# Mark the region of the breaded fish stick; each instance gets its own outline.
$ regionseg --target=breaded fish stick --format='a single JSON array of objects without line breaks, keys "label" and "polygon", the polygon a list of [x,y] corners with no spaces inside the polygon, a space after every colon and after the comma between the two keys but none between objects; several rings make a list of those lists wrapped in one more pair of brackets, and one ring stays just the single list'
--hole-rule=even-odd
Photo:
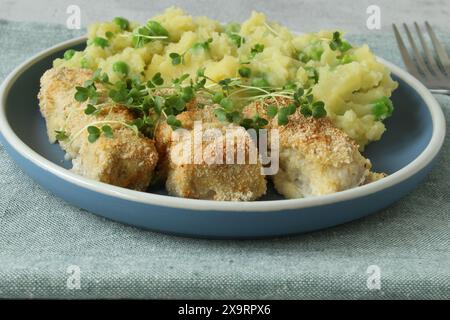
[{"label": "breaded fish stick", "polygon": [[[72,159],[73,166],[72,170],[77,173],[89,178],[118,186],[139,190],[143,190],[147,188],[153,176],[154,170],[158,160],[158,156],[153,140],[137,134],[124,124],[133,120],[133,116],[129,110],[119,105],[111,104],[104,105],[100,113],[94,116],[85,114],[86,103],[80,103],[74,99],[75,87],[83,85],[85,81],[92,77],[92,72],[80,69],[54,68],[45,72],[41,79],[41,89],[39,93],[40,109],[46,121],[49,139],[52,143],[56,141],[56,131],[63,131],[68,135],[67,139],[59,142],[62,147]],[[112,128],[113,136],[109,137],[102,135],[93,143],[89,142],[87,136],[87,126],[96,126],[100,128],[106,124]]]},{"label": "breaded fish stick", "polygon": [[[202,109],[194,109],[181,113],[176,118],[182,122],[185,131],[183,136],[186,140],[174,133],[171,127],[164,123],[159,126],[156,132],[156,145],[161,156],[159,166],[162,175],[167,177],[166,187],[170,195],[191,198],[230,201],[246,201],[255,200],[266,193],[266,181],[262,171],[262,167],[258,157],[255,143],[244,128],[233,125],[226,125],[218,121],[211,112],[215,107],[206,106]],[[227,162],[227,142],[232,146],[229,153],[233,158],[232,162]],[[196,130],[196,121],[201,121],[202,130]],[[189,141],[200,141],[199,145],[192,144],[188,145]],[[239,163],[238,155],[241,150],[243,157]],[[187,161],[183,161],[187,150],[188,156]],[[214,132],[218,135],[208,135],[208,132]],[[250,152],[254,155],[253,162]],[[201,154],[194,155],[200,150]]]},{"label": "breaded fish stick", "polygon": [[[289,122],[285,125],[278,125],[277,116],[269,122],[268,128],[277,128],[279,132],[279,172],[272,177],[276,190],[288,198],[297,198],[329,194],[358,186],[370,181],[377,180],[384,175],[370,172],[371,166],[370,161],[362,156],[358,149],[358,145],[342,131],[336,128],[327,117],[318,119],[311,117],[305,117],[297,110],[293,115],[289,116]],[[247,106],[244,112],[248,117],[258,113],[268,119],[264,105],[259,101]],[[277,102],[268,100],[265,105],[276,104],[286,107],[291,101],[279,98]]]}]

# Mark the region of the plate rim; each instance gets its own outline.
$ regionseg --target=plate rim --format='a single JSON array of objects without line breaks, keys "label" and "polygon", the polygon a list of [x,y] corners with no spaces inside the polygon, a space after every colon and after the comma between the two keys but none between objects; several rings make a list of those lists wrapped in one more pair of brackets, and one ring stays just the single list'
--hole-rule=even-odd
[{"label": "plate rim", "polygon": [[412,162],[394,173],[382,179],[369,184],[327,195],[317,196],[309,198],[254,201],[249,202],[204,200],[183,198],[132,190],[89,179],[74,173],[48,160],[27,146],[14,132],[6,118],[6,99],[11,88],[16,79],[27,70],[29,66],[38,62],[48,56],[67,47],[74,46],[87,40],[86,36],[81,36],[57,44],[34,55],[11,71],[0,86],[0,132],[6,143],[20,155],[42,169],[76,186],[109,196],[153,206],[160,206],[179,209],[209,211],[223,211],[266,212],[308,208],[332,204],[366,196],[387,189],[412,177],[430,164],[438,154],[444,142],[446,127],[444,114],[438,102],[424,85],[410,74],[394,64],[377,56],[377,59],[390,69],[393,73],[411,86],[423,99],[430,113],[432,122],[432,136],[427,146]]}]

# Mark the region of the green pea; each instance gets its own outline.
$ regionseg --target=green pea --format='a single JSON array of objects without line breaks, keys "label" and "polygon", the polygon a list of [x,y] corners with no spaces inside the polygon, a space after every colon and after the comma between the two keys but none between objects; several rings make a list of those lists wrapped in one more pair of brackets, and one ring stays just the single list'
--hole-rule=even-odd
[{"label": "green pea", "polygon": [[69,60],[73,57],[76,52],[75,50],[71,49],[70,49],[64,52],[64,60]]},{"label": "green pea", "polygon": [[124,74],[122,75],[127,75],[129,71],[129,67],[128,66],[125,62],[121,61],[118,61],[113,64],[113,71],[119,73]]},{"label": "green pea", "polygon": [[113,20],[113,22],[117,25],[123,30],[128,30],[129,28],[129,21],[127,19],[120,17],[115,17]]},{"label": "green pea", "polygon": [[93,44],[102,48],[104,48],[108,46],[109,44],[108,40],[104,38],[100,37],[97,37],[93,39]]},{"label": "green pea", "polygon": [[241,67],[238,71],[241,77],[248,78],[250,77],[251,73],[251,69],[247,67]]},{"label": "green pea", "polygon": [[269,87],[270,85],[266,79],[265,78],[255,77],[257,78],[253,78],[251,82],[252,86],[257,87],[263,88],[265,87]]}]

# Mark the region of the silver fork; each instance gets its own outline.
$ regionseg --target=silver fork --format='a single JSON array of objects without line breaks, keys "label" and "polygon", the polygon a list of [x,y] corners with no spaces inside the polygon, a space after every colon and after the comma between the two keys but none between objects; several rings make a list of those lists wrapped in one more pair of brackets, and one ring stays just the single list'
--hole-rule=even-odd
[{"label": "silver fork", "polygon": [[422,46],[424,57],[419,50],[408,27],[405,23],[403,25],[412,50],[412,58],[410,55],[395,24],[392,24],[399,49],[403,60],[406,67],[409,72],[418,79],[433,93],[450,95],[450,60],[448,55],[443,46],[439,41],[429,23],[425,21],[425,26],[429,37],[434,48],[434,54],[430,49],[418,24],[415,21],[414,25],[416,32]]}]

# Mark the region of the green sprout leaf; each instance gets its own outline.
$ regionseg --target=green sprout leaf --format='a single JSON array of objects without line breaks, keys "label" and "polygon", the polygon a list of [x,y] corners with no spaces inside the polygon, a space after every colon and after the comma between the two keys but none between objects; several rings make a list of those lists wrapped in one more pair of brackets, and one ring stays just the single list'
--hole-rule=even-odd
[{"label": "green sprout leaf", "polygon": [[109,138],[113,138],[113,133],[112,128],[108,125],[103,125],[101,129],[102,132],[105,137]]},{"label": "green sprout leaf", "polygon": [[212,98],[213,102],[219,104],[224,97],[223,93],[219,91],[215,93],[214,94]]},{"label": "green sprout leaf", "polygon": [[173,130],[175,130],[179,128],[181,128],[182,124],[180,120],[176,119],[177,118],[173,115],[169,115],[166,120],[167,124],[171,126]]},{"label": "green sprout leaf", "polygon": [[194,50],[192,51],[196,52],[204,50],[205,51],[209,49],[209,44],[212,43],[213,39],[211,38],[210,37],[207,41],[196,43],[192,46],[191,50]]},{"label": "green sprout leaf", "polygon": [[169,33],[168,32],[159,22],[151,20],[149,20],[146,25],[146,28],[150,31],[150,35],[152,36],[156,36],[169,37]]},{"label": "green sprout leaf", "polygon": [[245,43],[245,39],[243,37],[236,33],[229,33],[228,36],[232,43],[238,48],[240,48],[243,43]]},{"label": "green sprout leaf", "polygon": [[75,89],[76,89],[76,92],[74,96],[75,100],[79,102],[83,102],[87,100],[89,97],[88,89],[84,87],[77,86]]},{"label": "green sprout leaf", "polygon": [[149,20],[147,24],[143,26],[136,29],[133,34],[132,43],[135,48],[141,48],[146,44],[152,41],[157,40],[164,40],[169,38],[169,33],[159,22]]},{"label": "green sprout leaf", "polygon": [[293,103],[292,103],[287,106],[288,114],[291,115],[295,113],[296,109],[296,105]]},{"label": "green sprout leaf", "polygon": [[233,109],[233,101],[231,99],[227,98],[223,98],[220,102],[220,104],[224,110],[228,111],[232,111]]},{"label": "green sprout leaf", "polygon": [[63,141],[68,139],[69,137],[67,133],[65,132],[67,131],[61,130],[55,130],[56,135],[56,139],[59,141]]},{"label": "green sprout leaf", "polygon": [[166,106],[168,106],[180,112],[184,110],[186,103],[179,95],[173,95],[166,99]]},{"label": "green sprout leaf", "polygon": [[269,124],[268,120],[265,119],[257,115],[257,116],[254,117],[253,121],[255,125],[255,129],[258,128],[262,128]]},{"label": "green sprout leaf", "polygon": [[161,73],[159,72],[157,73],[152,77],[152,81],[154,85],[159,86],[163,85],[164,83],[164,81],[162,77],[161,78]]},{"label": "green sprout leaf", "polygon": [[282,107],[284,108],[280,108],[280,110],[278,112],[278,124],[281,125],[286,125],[288,123],[288,119],[289,111],[287,107]]},{"label": "green sprout leaf", "polygon": [[269,105],[267,108],[267,115],[271,118],[272,118],[276,116],[278,112],[278,108],[277,107],[273,105]]},{"label": "green sprout leaf", "polygon": [[327,111],[326,113],[324,102],[320,101],[319,101],[312,103],[312,116],[315,118],[321,118],[326,116],[327,115]]},{"label": "green sprout leaf", "polygon": [[307,104],[300,106],[300,113],[306,117],[312,116],[312,112],[308,104]]},{"label": "green sprout leaf", "polygon": [[263,52],[264,48],[264,45],[262,44],[255,44],[255,46],[251,48],[250,57],[252,59],[259,53]]},{"label": "green sprout leaf", "polygon": [[192,87],[188,86],[189,87],[184,87],[182,90],[182,99],[186,102],[188,102],[192,100],[195,96],[195,95],[194,91]]},{"label": "green sprout leaf", "polygon": [[213,112],[215,116],[219,121],[226,122],[227,120],[227,114],[225,110],[221,108],[216,108]]},{"label": "green sprout leaf", "polygon": [[199,68],[196,73],[197,77],[205,77],[205,68],[203,67],[204,68]]},{"label": "green sprout leaf", "polygon": [[345,52],[352,48],[352,47],[349,43],[344,40],[342,40],[340,32],[337,31],[333,33],[333,35],[332,39],[329,44],[330,49],[334,51],[338,50],[342,52]]},{"label": "green sprout leaf", "polygon": [[88,140],[90,143],[94,143],[99,138],[101,133],[100,129],[95,126],[90,126],[87,128],[88,134]]},{"label": "green sprout leaf", "polygon": [[177,53],[173,52],[169,54],[170,59],[171,57],[172,65],[178,65],[182,63],[182,59],[183,60],[181,55]]},{"label": "green sprout leaf", "polygon": [[317,71],[314,67],[308,67],[310,66],[306,67],[305,68],[305,72],[306,70],[309,79],[313,81],[314,84],[318,83],[319,79],[319,75]]},{"label": "green sprout leaf", "polygon": [[87,106],[84,111],[84,112],[86,115],[90,115],[96,112],[97,110],[97,109],[94,105],[90,104],[87,104]]}]

